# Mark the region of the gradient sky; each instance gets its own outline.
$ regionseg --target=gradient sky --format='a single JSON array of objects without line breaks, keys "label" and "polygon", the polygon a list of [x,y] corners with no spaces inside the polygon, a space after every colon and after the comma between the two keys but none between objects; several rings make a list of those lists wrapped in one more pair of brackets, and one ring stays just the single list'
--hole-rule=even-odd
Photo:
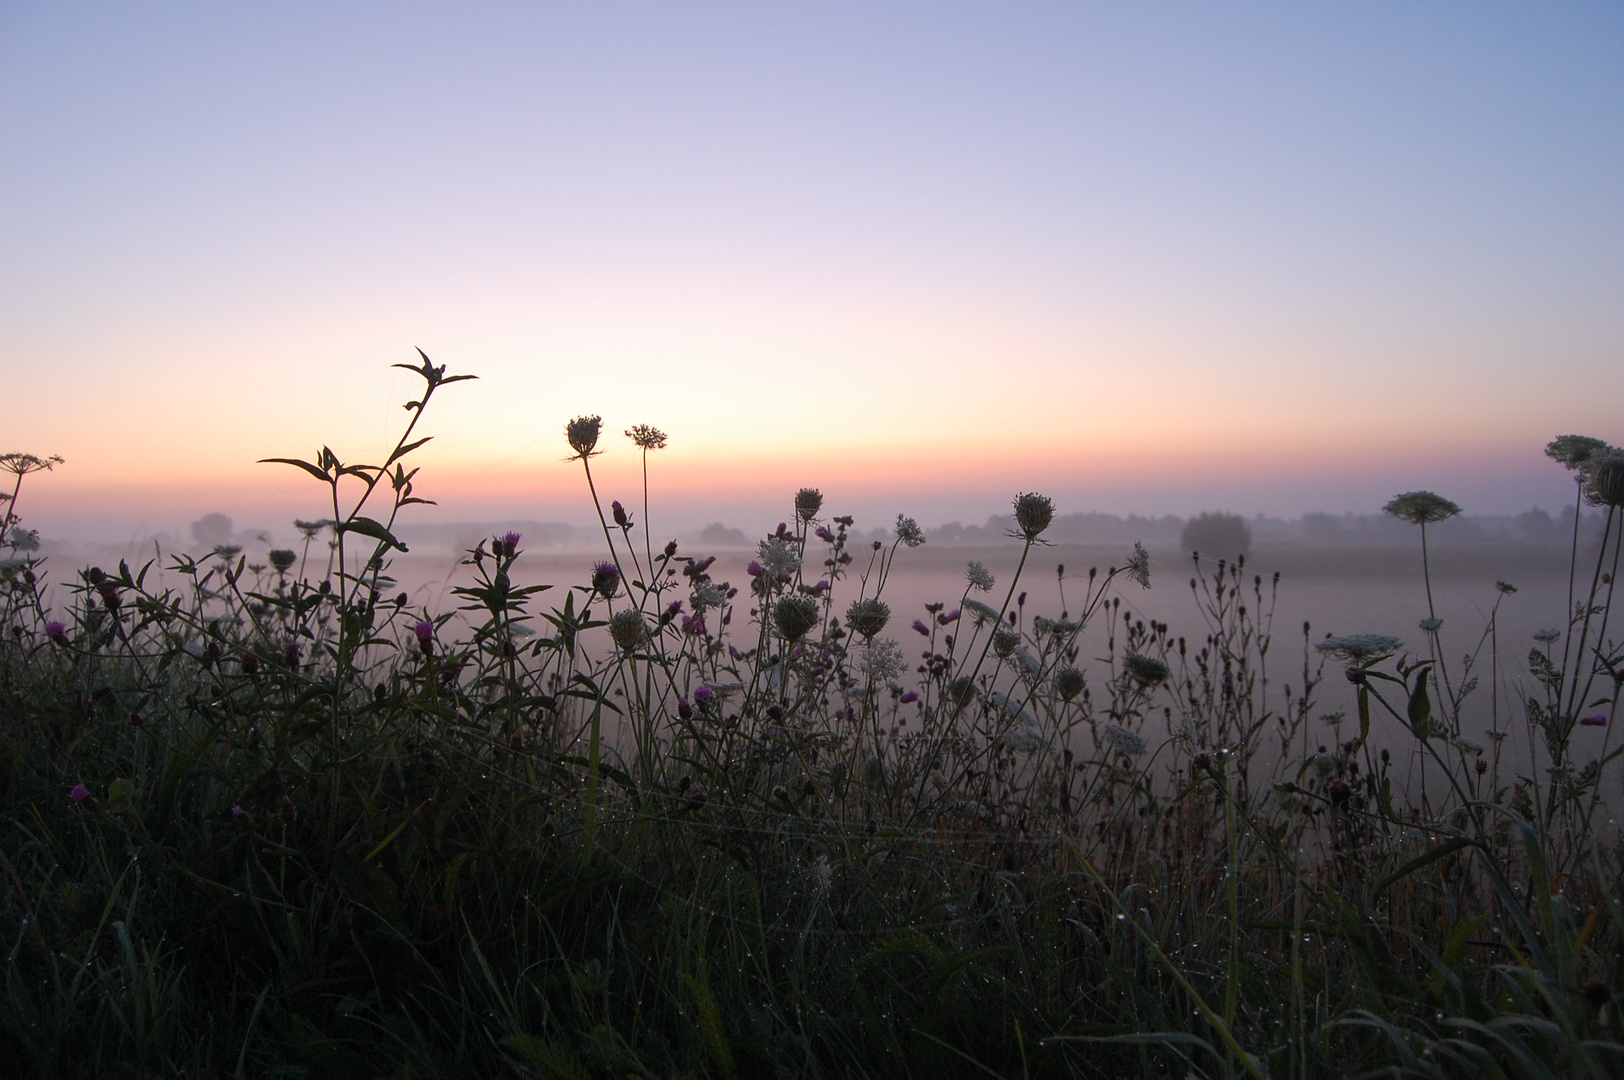
[{"label": "gradient sky", "polygon": [[[569,416],[601,412],[610,431],[647,421],[671,434],[655,480],[671,526],[783,516],[793,487],[811,483],[877,525],[904,509],[927,523],[998,512],[1017,489],[1051,492],[1063,511],[1371,511],[1396,490],[1431,486],[1480,513],[1560,506],[1572,488],[1539,448],[1570,430],[1624,443],[1624,11],[1620,4],[1091,4],[91,5],[0,3],[0,447],[67,457],[67,467],[33,484],[21,510],[46,530],[171,528],[217,508],[245,517],[321,513],[309,481],[254,460],[333,449],[366,461],[399,433],[414,347],[481,381],[452,387],[426,419],[423,488],[447,521],[496,515],[584,521],[589,511],[560,433]],[[617,433],[599,463],[612,498],[628,492],[636,459]]]}]

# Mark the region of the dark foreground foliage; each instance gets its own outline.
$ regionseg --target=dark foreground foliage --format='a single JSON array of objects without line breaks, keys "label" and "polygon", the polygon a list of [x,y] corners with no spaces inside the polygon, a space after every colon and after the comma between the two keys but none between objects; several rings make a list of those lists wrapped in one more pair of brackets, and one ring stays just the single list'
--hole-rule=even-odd
[{"label": "dark foreground foliage", "polygon": [[[1492,625],[1458,666],[1431,618],[1416,649],[1377,635],[1274,641],[1269,583],[1234,565],[1196,563],[1190,638],[1124,613],[1117,588],[1149,584],[1142,550],[1117,569],[1070,578],[1071,611],[1033,618],[1016,589],[972,563],[963,595],[903,627],[882,597],[890,565],[923,537],[902,517],[892,543],[854,550],[850,519],[824,516],[820,494],[804,489],[739,584],[717,580],[710,560],[659,547],[620,502],[602,511],[607,558],[545,611],[524,574],[522,536],[493,537],[469,553],[459,612],[416,611],[387,576],[397,514],[412,505],[417,417],[448,376],[424,359],[411,425],[384,466],[289,459],[328,490],[331,518],[305,524],[305,550],[176,559],[162,588],[152,567],[84,568],[54,591],[16,512],[23,477],[57,462],[11,454],[0,675],[0,941],[5,955],[0,1054],[14,1076],[174,1076],[1612,1076],[1624,1074],[1619,850],[1595,825],[1610,761],[1620,658],[1607,624],[1620,532],[1617,451],[1570,437],[1551,450],[1608,518],[1607,539],[1577,574],[1571,623],[1534,646],[1515,704],[1482,705],[1476,678],[1502,648]],[[1044,496],[1017,498],[1011,540],[1027,559],[1054,514]],[[582,416],[566,432],[589,484],[602,421]],[[1409,492],[1391,510],[1425,530],[1448,501]],[[1539,767],[1522,777],[1501,762],[1506,737],[1531,740]],[[640,426],[627,432],[646,461],[666,438]],[[1408,741],[1378,749],[1382,726]]]}]

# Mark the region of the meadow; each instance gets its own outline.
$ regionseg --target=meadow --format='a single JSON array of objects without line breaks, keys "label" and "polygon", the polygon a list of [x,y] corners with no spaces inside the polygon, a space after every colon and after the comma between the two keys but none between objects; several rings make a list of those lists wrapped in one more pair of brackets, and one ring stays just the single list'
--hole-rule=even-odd
[{"label": "meadow", "polygon": [[[1427,532],[1460,510],[1430,491],[1397,494],[1386,510],[1414,527],[1418,625],[1325,630],[1277,607],[1278,578],[1209,554],[1166,566],[1137,543],[1096,564],[1058,566],[1044,540],[1056,508],[1042,493],[1016,493],[1003,559],[975,558],[921,586],[924,532],[900,515],[886,541],[854,541],[857,524],[802,488],[742,567],[651,533],[662,432],[577,417],[562,435],[598,510],[603,553],[573,579],[550,580],[517,533],[480,540],[436,603],[398,580],[399,530],[433,487],[410,466],[424,416],[460,378],[422,358],[407,428],[386,462],[347,464],[331,451],[269,464],[309,474],[315,510],[296,549],[203,551],[166,564],[65,567],[39,557],[24,511],[57,459],[8,454],[0,623],[0,945],[6,950],[0,1052],[17,1076],[1035,1077],[1610,1076],[1624,1075],[1624,856],[1608,805],[1619,784],[1616,700],[1624,662],[1609,616],[1624,530],[1624,450],[1572,435],[1545,450],[1574,480],[1575,505],[1605,515],[1600,541],[1573,534],[1567,566],[1545,584],[1568,618],[1534,633],[1499,621],[1512,584],[1463,602],[1435,566]],[[643,490],[601,494],[591,463],[610,447],[642,456]]]}]

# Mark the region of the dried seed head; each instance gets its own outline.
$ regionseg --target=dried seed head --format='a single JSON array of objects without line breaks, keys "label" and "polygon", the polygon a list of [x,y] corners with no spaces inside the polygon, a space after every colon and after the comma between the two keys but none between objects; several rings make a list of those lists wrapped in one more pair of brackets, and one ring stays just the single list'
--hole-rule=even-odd
[{"label": "dried seed head", "polygon": [[854,602],[847,610],[847,621],[851,630],[867,639],[872,639],[883,630],[889,619],[891,613],[888,605],[876,598],[870,598]]},{"label": "dried seed head", "polygon": [[1412,491],[1395,496],[1384,508],[1385,513],[1417,525],[1436,523],[1453,517],[1461,513],[1461,508],[1453,502],[1429,491]]},{"label": "dried seed head", "polygon": [[1606,448],[1608,444],[1602,440],[1590,437],[1570,434],[1558,437],[1550,442],[1545,449],[1546,455],[1570,470],[1576,470],[1583,466],[1595,452]]},{"label": "dried seed head", "polygon": [[575,417],[566,425],[566,439],[578,458],[585,458],[593,454],[600,435],[601,425],[601,417],[597,415]]},{"label": "dried seed head", "polygon": [[1136,653],[1130,653],[1125,657],[1124,668],[1130,676],[1146,688],[1152,688],[1165,682],[1170,676],[1170,669],[1166,663],[1155,658]]},{"label": "dried seed head", "polygon": [[667,444],[667,437],[665,433],[649,425],[638,424],[624,432],[636,445],[645,450],[657,450],[665,448]]},{"label": "dried seed head", "polygon": [[1058,670],[1054,676],[1054,688],[1063,700],[1068,702],[1075,698],[1085,687],[1085,678],[1083,672],[1074,666],[1067,666]]},{"label": "dried seed head", "polygon": [[648,633],[642,613],[631,607],[614,614],[609,621],[609,629],[611,637],[617,646],[625,651],[632,651],[644,642]]},{"label": "dried seed head", "polygon": [[295,551],[284,549],[274,549],[269,552],[269,560],[273,568],[279,573],[286,573],[298,559]]},{"label": "dried seed head", "polygon": [[1013,506],[1016,519],[1021,534],[1025,539],[1034,540],[1051,525],[1054,515],[1054,507],[1051,498],[1035,493],[1022,493],[1014,499]]},{"label": "dried seed head", "polygon": [[815,518],[822,506],[823,498],[820,490],[815,488],[801,488],[795,496],[794,503],[796,515],[804,522],[810,522]]},{"label": "dried seed head", "polygon": [[1587,461],[1582,470],[1586,501],[1592,505],[1615,507],[1624,506],[1624,451],[1611,447],[1594,452]]},{"label": "dried seed head", "polygon": [[992,639],[992,646],[995,653],[1001,657],[1009,657],[1019,645],[1021,640],[1020,635],[1016,630],[1001,625],[994,633]]},{"label": "dried seed head", "polygon": [[783,597],[776,605],[773,612],[773,621],[780,634],[789,641],[797,641],[817,625],[819,618],[818,603],[811,598],[803,596]]}]

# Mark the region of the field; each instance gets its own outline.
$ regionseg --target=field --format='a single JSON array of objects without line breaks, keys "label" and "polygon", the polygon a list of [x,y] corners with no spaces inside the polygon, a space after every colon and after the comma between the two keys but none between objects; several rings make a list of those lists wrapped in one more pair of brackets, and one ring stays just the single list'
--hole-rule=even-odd
[{"label": "field", "polygon": [[[853,544],[850,522],[808,488],[746,558],[719,561],[648,535],[649,499],[596,503],[605,541],[598,564],[561,580],[514,535],[487,538],[467,553],[438,603],[402,591],[395,528],[415,511],[417,423],[455,377],[422,360],[423,392],[394,456],[380,465],[296,460],[327,507],[297,551],[218,550],[156,566],[61,567],[30,552],[25,496],[54,461],[9,454],[0,679],[0,944],[6,951],[0,1050],[21,1076],[1451,1076],[1604,1077],[1624,1074],[1624,880],[1607,795],[1617,790],[1616,691],[1624,670],[1609,613],[1624,524],[1624,454],[1593,440],[1561,438],[1549,450],[1606,527],[1522,584],[1571,614],[1548,632],[1500,615],[1529,594],[1495,590],[1463,598],[1427,547],[1427,530],[1459,509],[1427,491],[1397,496],[1388,511],[1414,525],[1415,550],[1393,587],[1413,590],[1416,626],[1333,626],[1277,599],[1277,581],[1239,562],[1047,548],[1051,501],[1019,493],[1001,552],[933,551],[906,517],[883,544]],[[619,436],[583,416],[564,435],[589,487],[593,457]],[[664,435],[638,426],[623,444],[656,466]]]}]

